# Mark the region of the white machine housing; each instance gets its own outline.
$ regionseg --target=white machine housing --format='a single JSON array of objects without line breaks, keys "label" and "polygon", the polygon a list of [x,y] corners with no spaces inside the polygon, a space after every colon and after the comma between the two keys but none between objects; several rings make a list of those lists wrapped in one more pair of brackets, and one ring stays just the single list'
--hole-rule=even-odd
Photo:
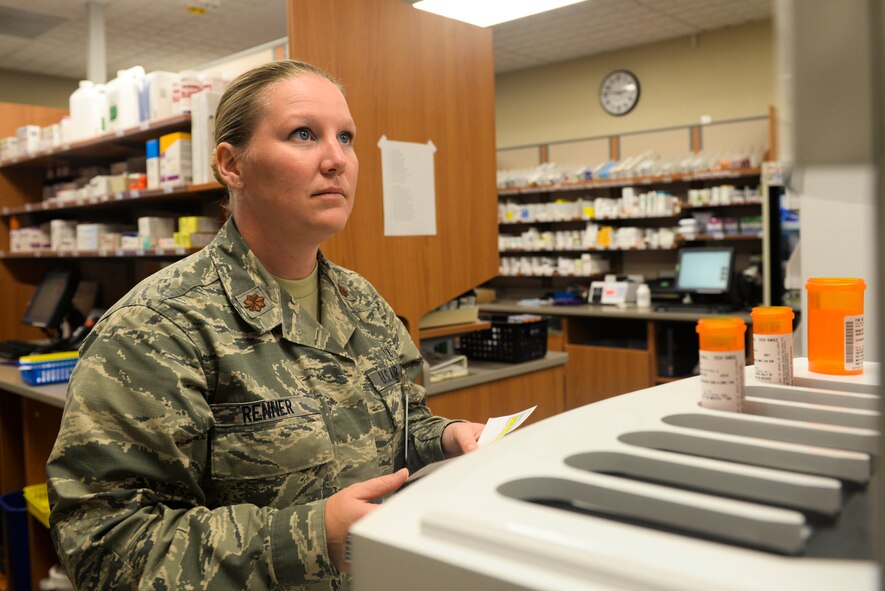
[{"label": "white machine housing", "polygon": [[748,366],[743,413],[715,411],[700,407],[700,378],[690,378],[594,403],[523,428],[475,452],[451,462],[392,496],[352,529],[354,582],[356,591],[385,590],[515,589],[536,590],[731,590],[762,591],[851,589],[855,591],[879,590],[879,571],[871,553],[840,558],[838,548],[833,556],[808,555],[810,536],[821,522],[837,523],[847,513],[846,502],[871,485],[874,455],[878,448],[880,366],[867,362],[863,375],[840,377],[809,373],[805,359],[796,359],[794,386],[758,384]]},{"label": "white machine housing", "polygon": [[592,281],[588,298],[588,302],[592,304],[609,304],[614,305],[631,303],[635,303],[637,290],[639,283],[627,280],[607,280],[603,281]]}]

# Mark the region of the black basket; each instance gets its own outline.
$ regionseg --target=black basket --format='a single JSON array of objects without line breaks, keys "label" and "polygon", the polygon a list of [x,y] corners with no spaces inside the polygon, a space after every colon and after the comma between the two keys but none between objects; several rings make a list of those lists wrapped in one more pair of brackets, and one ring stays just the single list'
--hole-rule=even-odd
[{"label": "black basket", "polygon": [[547,319],[521,323],[507,323],[507,316],[496,316],[491,318],[492,328],[462,335],[460,339],[460,352],[470,359],[514,363],[527,361],[544,357],[547,351]]}]

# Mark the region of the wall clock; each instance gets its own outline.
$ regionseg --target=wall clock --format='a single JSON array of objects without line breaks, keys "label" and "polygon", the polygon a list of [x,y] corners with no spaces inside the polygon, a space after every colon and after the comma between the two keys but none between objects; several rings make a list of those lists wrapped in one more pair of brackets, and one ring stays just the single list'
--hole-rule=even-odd
[{"label": "wall clock", "polygon": [[607,75],[602,81],[599,92],[600,103],[606,112],[616,116],[623,116],[630,112],[637,105],[640,95],[640,87],[638,79],[632,72],[625,70],[617,70]]}]

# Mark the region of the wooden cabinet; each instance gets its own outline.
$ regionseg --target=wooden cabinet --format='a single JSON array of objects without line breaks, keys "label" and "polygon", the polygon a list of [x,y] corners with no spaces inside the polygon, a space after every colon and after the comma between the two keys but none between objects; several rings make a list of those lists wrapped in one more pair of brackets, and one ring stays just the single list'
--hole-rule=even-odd
[{"label": "wooden cabinet", "polygon": [[[615,396],[694,375],[698,359],[698,344],[695,329],[698,319],[709,315],[696,312],[658,312],[654,310],[595,305],[559,306],[549,305],[525,306],[513,301],[480,305],[482,314],[537,314],[555,319],[562,327],[560,341],[568,359],[565,370],[565,406],[567,410]],[[745,346],[748,364],[752,364],[752,316],[747,313],[730,313],[747,323]]]},{"label": "wooden cabinet", "polygon": [[[17,368],[0,364],[0,492],[5,493],[21,489],[25,486],[43,483],[46,479],[45,465],[59,429],[64,401],[66,384],[55,384],[38,388],[30,388],[21,382]],[[48,529],[34,517],[28,515],[28,545],[30,560],[32,587],[36,591],[41,579],[46,577],[50,567],[58,562]],[[4,580],[0,574],[0,589],[4,589]]]},{"label": "wooden cabinet", "polygon": [[[495,276],[498,270],[495,189],[495,117],[492,31],[414,9],[410,4],[393,0],[288,0],[290,55],[321,66],[342,81],[358,131],[355,147],[360,163],[360,178],[351,224],[323,246],[328,258],[367,277],[404,320],[414,340],[419,341],[419,321],[426,313]],[[385,208],[379,139],[383,136],[390,140],[434,145],[435,208],[436,232],[431,236],[388,236],[384,227]]]},{"label": "wooden cabinet", "polygon": [[654,384],[656,354],[654,324],[650,320],[635,319],[585,318],[569,317],[563,321],[564,348],[569,357],[566,372],[566,385],[565,400],[567,409],[572,409],[613,396],[646,388]]},{"label": "wooden cabinet", "polygon": [[462,418],[474,422],[485,423],[489,417],[513,414],[534,406],[538,406],[526,423],[530,424],[563,412],[566,408],[564,388],[565,380],[565,365],[555,367],[513,377],[428,396],[428,405],[433,413],[441,416]]}]

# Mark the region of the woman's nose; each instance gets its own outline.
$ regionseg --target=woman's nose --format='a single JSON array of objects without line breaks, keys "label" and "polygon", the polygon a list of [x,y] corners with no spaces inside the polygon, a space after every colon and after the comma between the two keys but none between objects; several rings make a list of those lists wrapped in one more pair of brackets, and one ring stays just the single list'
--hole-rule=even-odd
[{"label": "woman's nose", "polygon": [[323,149],[324,150],[320,166],[322,174],[339,174],[343,173],[347,165],[347,158],[345,154],[344,149],[337,138],[324,142]]}]

